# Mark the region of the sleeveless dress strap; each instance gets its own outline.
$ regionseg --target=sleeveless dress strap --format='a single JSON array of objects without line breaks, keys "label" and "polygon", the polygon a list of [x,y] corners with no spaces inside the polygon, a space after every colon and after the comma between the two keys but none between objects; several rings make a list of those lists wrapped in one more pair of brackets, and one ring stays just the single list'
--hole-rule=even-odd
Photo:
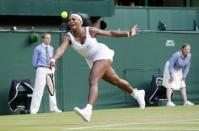
[{"label": "sleeveless dress strap", "polygon": [[90,34],[89,29],[91,27],[87,26],[86,29],[86,36],[89,36],[87,37],[92,38]]},{"label": "sleeveless dress strap", "polygon": [[67,34],[70,36],[72,44],[74,41],[75,40],[73,35],[69,32]]}]

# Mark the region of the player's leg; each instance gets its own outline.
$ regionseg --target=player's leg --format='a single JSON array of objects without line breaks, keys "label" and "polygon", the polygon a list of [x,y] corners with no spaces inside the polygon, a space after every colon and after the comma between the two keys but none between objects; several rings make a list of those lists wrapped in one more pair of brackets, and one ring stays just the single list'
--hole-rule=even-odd
[{"label": "player's leg", "polygon": [[109,60],[100,60],[95,62],[94,62],[90,72],[89,79],[89,90],[88,103],[92,105],[94,105],[96,101],[98,93],[98,84],[99,80],[103,77],[106,71],[110,66],[112,62]]},{"label": "player's leg", "polygon": [[112,67],[110,66],[106,72],[103,77],[104,80],[114,85],[115,85],[121,89],[127,92],[133,96],[138,102],[139,105],[141,109],[144,109],[145,107],[145,101],[144,99],[145,95],[145,91],[143,90],[137,90],[133,89],[133,88],[127,81],[120,78],[116,73]]},{"label": "player's leg", "polygon": [[120,78],[116,73],[114,69],[111,67],[109,67],[109,68],[106,72],[103,77],[104,80],[114,85],[115,85],[121,89],[129,93],[130,94],[134,92],[132,91],[134,91],[132,86],[125,80]]},{"label": "player's leg", "polygon": [[103,77],[107,69],[111,66],[112,62],[109,60],[99,60],[94,62],[90,72],[89,79],[89,88],[88,103],[84,109],[80,109],[77,107],[74,108],[74,111],[83,118],[83,120],[87,122],[90,121],[91,116],[92,112],[92,108],[96,101],[98,94],[98,84],[99,80]]}]

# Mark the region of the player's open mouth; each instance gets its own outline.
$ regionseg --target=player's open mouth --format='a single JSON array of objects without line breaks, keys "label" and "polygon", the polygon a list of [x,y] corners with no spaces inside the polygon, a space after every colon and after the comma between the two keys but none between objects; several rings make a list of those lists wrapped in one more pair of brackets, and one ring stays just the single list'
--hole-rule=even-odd
[{"label": "player's open mouth", "polygon": [[73,28],[77,25],[74,24],[69,25],[72,27],[70,28]]}]

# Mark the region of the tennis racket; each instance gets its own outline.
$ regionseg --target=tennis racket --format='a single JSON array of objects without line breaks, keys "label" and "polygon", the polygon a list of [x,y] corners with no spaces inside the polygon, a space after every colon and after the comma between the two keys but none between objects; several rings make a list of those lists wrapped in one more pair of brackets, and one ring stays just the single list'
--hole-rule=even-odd
[{"label": "tennis racket", "polygon": [[54,76],[55,68],[53,68],[55,67],[51,68],[51,72],[48,74],[47,75],[47,80],[48,90],[51,96],[54,96],[55,92],[55,77]]}]

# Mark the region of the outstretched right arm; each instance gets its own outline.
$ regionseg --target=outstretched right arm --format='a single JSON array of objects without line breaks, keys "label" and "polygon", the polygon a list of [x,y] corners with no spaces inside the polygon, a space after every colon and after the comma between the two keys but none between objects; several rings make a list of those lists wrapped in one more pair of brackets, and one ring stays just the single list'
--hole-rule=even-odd
[{"label": "outstretched right arm", "polygon": [[55,52],[55,53],[52,59],[51,60],[50,67],[56,66],[55,65],[55,61],[61,57],[69,46],[70,42],[70,40],[69,36],[64,36],[63,40],[60,46],[59,46]]}]

